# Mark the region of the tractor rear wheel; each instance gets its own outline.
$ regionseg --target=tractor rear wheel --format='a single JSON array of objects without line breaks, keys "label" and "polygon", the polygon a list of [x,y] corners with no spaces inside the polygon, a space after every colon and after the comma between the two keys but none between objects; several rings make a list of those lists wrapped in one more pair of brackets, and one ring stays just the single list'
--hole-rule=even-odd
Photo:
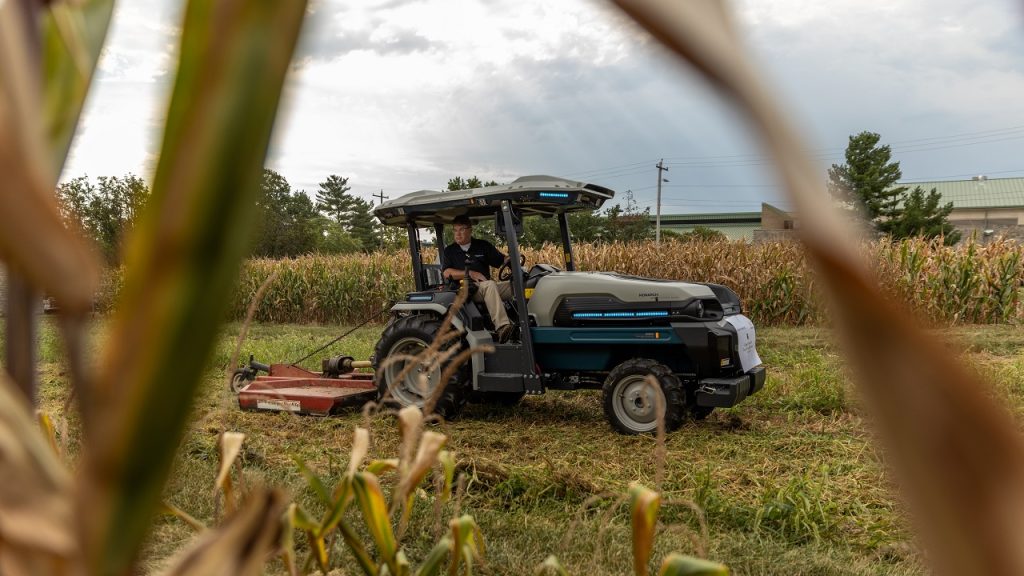
[{"label": "tractor rear wheel", "polygon": [[654,360],[638,358],[628,360],[620,364],[611,371],[603,386],[603,402],[605,415],[613,428],[622,434],[635,434],[652,433],[656,431],[658,417],[656,392],[648,381],[648,376],[653,376],[660,388],[664,398],[664,424],[666,431],[676,430],[683,423],[687,415],[686,396],[683,385],[668,367]]},{"label": "tractor rear wheel", "polygon": [[[424,410],[432,397],[437,398],[432,412],[447,420],[455,418],[461,411],[465,403],[465,370],[456,370],[438,393],[438,385],[449,362],[439,362],[434,358],[421,357],[434,340],[440,330],[441,320],[432,315],[417,314],[397,318],[386,326],[376,346],[373,359],[378,391],[378,401],[397,407],[416,406]],[[445,353],[453,347],[461,347],[460,341],[456,338],[452,343],[441,347],[439,353]]]}]

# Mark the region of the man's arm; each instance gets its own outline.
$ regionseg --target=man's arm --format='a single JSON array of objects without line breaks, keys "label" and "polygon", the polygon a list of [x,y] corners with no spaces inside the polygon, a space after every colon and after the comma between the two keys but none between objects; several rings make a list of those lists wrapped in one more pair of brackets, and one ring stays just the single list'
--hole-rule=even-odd
[{"label": "man's arm", "polygon": [[[453,268],[447,268],[442,273],[444,277],[459,280],[466,278],[466,271]],[[483,274],[475,270],[469,270],[469,277],[475,281],[483,281],[487,279]]]}]

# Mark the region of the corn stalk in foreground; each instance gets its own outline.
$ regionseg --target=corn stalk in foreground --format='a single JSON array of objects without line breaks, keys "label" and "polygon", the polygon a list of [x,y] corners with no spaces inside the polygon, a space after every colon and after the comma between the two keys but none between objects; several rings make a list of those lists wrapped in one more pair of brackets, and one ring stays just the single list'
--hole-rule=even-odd
[{"label": "corn stalk in foreground", "polygon": [[882,440],[892,455],[888,461],[897,473],[935,572],[945,574],[1022,574],[1024,568],[1024,445],[1008,414],[986,396],[984,382],[968,372],[942,346],[914,325],[906,311],[888,301],[857,251],[859,243],[847,222],[838,217],[821,185],[821,179],[802,142],[761,81],[741,45],[725,4],[717,0],[694,0],[683,4],[670,0],[615,0],[616,4],[685,61],[698,70],[737,106],[769,152],[804,225],[799,232],[820,274],[846,348],[854,361],[858,384],[875,416]]},{"label": "corn stalk in foreground", "polygon": [[[57,573],[129,574],[158,502],[242,255],[280,93],[306,9],[306,1],[192,0],[186,7],[178,69],[155,176],[151,203],[130,246],[122,309],[117,312],[98,372],[77,388],[84,432],[82,465],[75,482],[6,482],[0,489],[0,504],[19,500],[23,495],[13,487],[33,485],[50,491],[50,500],[73,504],[73,515],[56,516],[64,527],[48,549],[28,544],[15,551],[19,530],[0,513],[3,573]],[[50,2],[41,21],[22,18],[15,10],[35,2],[0,2],[0,171],[5,175],[0,189],[0,256],[36,288],[55,294],[64,309],[80,314],[89,308],[97,277],[93,258],[60,223],[52,190],[71,139],[112,13],[113,1]],[[281,515],[280,497],[256,494],[255,514],[244,513],[229,523],[237,530],[226,530],[189,555],[184,569],[212,573],[219,564],[241,574],[261,571],[263,556],[278,533],[259,535],[261,520]],[[33,470],[60,467],[23,457],[3,460],[4,478],[32,478]],[[42,37],[42,62],[33,59],[35,37]],[[70,358],[77,374],[82,374],[80,359]],[[6,446],[5,454],[19,454],[17,446]],[[20,571],[9,562],[20,557]]]}]

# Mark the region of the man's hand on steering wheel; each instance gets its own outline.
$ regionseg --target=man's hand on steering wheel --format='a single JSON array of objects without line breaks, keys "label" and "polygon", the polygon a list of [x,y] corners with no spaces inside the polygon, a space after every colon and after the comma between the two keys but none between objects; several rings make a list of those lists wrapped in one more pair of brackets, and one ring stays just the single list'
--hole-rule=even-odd
[{"label": "man's hand on steering wheel", "polygon": [[[497,277],[499,281],[507,281],[511,279],[512,273],[510,262],[510,258],[506,257],[505,261],[499,269]],[[526,260],[525,255],[520,254],[520,267],[525,266]]]}]

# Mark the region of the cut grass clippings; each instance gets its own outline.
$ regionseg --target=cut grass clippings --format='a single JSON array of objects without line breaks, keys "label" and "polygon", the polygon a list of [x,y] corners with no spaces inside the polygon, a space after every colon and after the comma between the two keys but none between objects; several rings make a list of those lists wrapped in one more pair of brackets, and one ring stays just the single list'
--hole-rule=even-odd
[{"label": "cut grass clippings", "polygon": [[[661,526],[652,557],[660,559],[673,550],[725,562],[736,574],[920,574],[924,568],[852,388],[828,330],[813,328],[760,329],[758,350],[769,371],[765,389],[735,409],[715,411],[706,421],[687,424],[667,438]],[[487,569],[496,574],[529,573],[552,552],[575,574],[626,574],[632,569],[629,518],[623,498],[631,481],[654,486],[656,441],[651,436],[619,436],[604,421],[598,391],[552,392],[510,408],[470,404],[459,420],[441,425],[464,476],[464,494],[443,511],[473,514],[487,542]],[[330,418],[240,411],[223,378],[240,325],[230,325],[221,336],[198,397],[194,419],[176,458],[175,470],[164,494],[167,501],[210,525],[216,511],[212,488],[218,465],[217,438],[222,431],[242,432],[247,438],[241,455],[247,487],[262,484],[284,487],[310,511],[321,511],[292,457],[298,457],[328,481],[343,474],[354,427],[367,421],[358,409]],[[1024,420],[1024,390],[1019,383],[1024,372],[1024,334],[1003,325],[942,330],[952,349],[965,352],[966,362],[986,374],[1000,397]],[[264,362],[291,361],[343,332],[341,327],[253,324],[242,352]],[[41,329],[41,408],[57,417],[58,436],[70,455],[76,453],[77,418],[62,413],[69,391],[50,321]],[[159,519],[145,549],[144,567],[151,570],[193,535],[192,529],[176,518]],[[381,414],[369,419],[372,438],[370,458],[394,457],[400,442],[393,417]],[[434,541],[436,521],[430,506],[418,506],[410,520],[408,551],[423,555]],[[368,358],[381,327],[367,326],[323,353]],[[270,572],[280,574],[284,566],[272,562]],[[316,370],[319,356],[303,364]]]}]

